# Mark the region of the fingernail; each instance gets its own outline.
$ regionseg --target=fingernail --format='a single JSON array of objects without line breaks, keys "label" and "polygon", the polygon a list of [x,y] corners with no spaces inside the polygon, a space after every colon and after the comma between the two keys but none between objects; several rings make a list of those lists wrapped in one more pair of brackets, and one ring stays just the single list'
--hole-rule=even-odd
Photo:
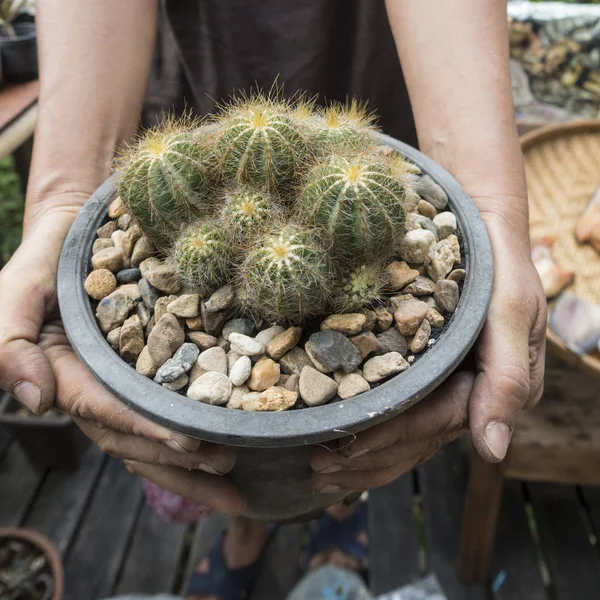
[{"label": "fingernail", "polygon": [[25,406],[32,412],[36,414],[39,412],[41,404],[41,392],[39,388],[33,384],[27,381],[23,381],[16,383],[12,390],[12,394]]},{"label": "fingernail", "polygon": [[318,470],[317,472],[325,474],[333,473],[342,470],[342,465],[338,464],[334,464],[327,467],[328,468],[322,470]]},{"label": "fingernail", "polygon": [[331,494],[338,493],[342,490],[341,489],[338,485],[331,484],[327,484],[322,487],[316,486],[315,489],[316,492],[326,494]]},{"label": "fingernail", "polygon": [[486,426],[485,433],[485,442],[493,456],[499,460],[503,460],[506,455],[512,434],[512,430],[505,422],[499,421],[492,421]]},{"label": "fingernail", "polygon": [[197,465],[197,469],[201,470],[204,472],[214,475],[222,476],[223,474],[211,466],[206,464],[201,463]]},{"label": "fingernail", "polygon": [[352,459],[357,458],[366,454],[371,450],[367,448],[363,448],[352,453],[352,452],[346,455],[348,459]]}]

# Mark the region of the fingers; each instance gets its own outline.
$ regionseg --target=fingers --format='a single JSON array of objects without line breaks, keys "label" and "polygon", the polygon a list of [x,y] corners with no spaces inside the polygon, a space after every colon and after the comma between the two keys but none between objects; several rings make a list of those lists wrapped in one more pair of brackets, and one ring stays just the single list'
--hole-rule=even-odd
[{"label": "fingers", "polygon": [[214,475],[222,475],[229,472],[235,464],[235,454],[232,448],[204,442],[196,452],[184,452],[173,450],[164,444],[106,428],[80,419],[76,419],[77,424],[87,436],[99,446],[101,450],[113,457],[164,466],[175,466],[187,469],[201,470]]},{"label": "fingers", "polygon": [[190,471],[175,467],[153,465],[132,461],[124,461],[129,470],[176,494],[184,497],[196,505],[205,505],[231,516],[239,516],[244,512],[246,505],[244,497],[232,481],[225,477],[216,476],[197,471]]}]

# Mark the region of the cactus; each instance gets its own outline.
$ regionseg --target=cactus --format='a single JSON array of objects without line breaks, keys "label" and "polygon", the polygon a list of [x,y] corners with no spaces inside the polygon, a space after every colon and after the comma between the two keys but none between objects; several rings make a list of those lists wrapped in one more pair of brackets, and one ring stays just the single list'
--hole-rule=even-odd
[{"label": "cactus", "polygon": [[147,131],[140,139],[120,160],[122,172],[118,187],[121,198],[144,232],[160,247],[165,247],[179,231],[181,224],[208,213],[211,207],[208,200],[211,187],[208,176],[208,149],[202,144],[201,139],[194,131],[195,122],[191,121],[179,122],[170,118],[161,128]]},{"label": "cactus", "polygon": [[363,264],[351,270],[343,272],[339,278],[340,283],[335,298],[335,309],[341,313],[354,311],[375,304],[379,298],[383,297],[383,292],[388,282],[384,264],[378,263],[371,264]]},{"label": "cactus", "polygon": [[331,293],[331,265],[329,256],[314,233],[293,225],[288,225],[272,234],[250,252],[242,267],[240,284],[245,286],[248,305],[267,320],[271,318],[282,318],[295,321],[311,315],[322,314],[327,308]]},{"label": "cactus", "polygon": [[389,159],[369,153],[364,153],[349,157],[334,155],[311,170],[297,203],[297,217],[309,225],[322,227],[332,239],[334,252],[337,257],[351,261],[385,258],[391,254],[403,232],[405,214],[404,207],[406,179],[397,176],[398,168],[390,166]]},{"label": "cactus", "polygon": [[221,180],[253,185],[264,188],[271,192],[284,192],[288,190],[301,171],[307,156],[307,146],[303,135],[292,119],[290,106],[284,102],[259,96],[253,96],[234,103],[222,109],[222,114],[216,119],[217,129],[215,148],[218,163],[217,170]]},{"label": "cactus", "polygon": [[203,294],[210,293],[227,282],[231,273],[231,240],[221,227],[209,221],[195,223],[187,228],[179,237],[174,247],[173,257],[180,275],[185,282],[198,286]]}]

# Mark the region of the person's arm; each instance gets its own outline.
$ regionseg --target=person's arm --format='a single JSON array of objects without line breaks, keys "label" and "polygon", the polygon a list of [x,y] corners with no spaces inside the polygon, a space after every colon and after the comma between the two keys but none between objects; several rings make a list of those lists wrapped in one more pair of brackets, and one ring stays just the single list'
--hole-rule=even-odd
[{"label": "person's arm", "polygon": [[536,404],[542,394],[545,346],[546,304],[539,278],[530,260],[527,197],[521,153],[515,126],[509,70],[506,1],[456,0],[386,0],[388,14],[411,98],[421,150],[449,170],[473,197],[487,226],[493,247],[495,266],[494,290],[488,319],[477,345],[477,373],[474,378],[466,372],[452,377],[428,399],[398,417],[341,443],[341,453],[318,448],[312,457],[314,489],[361,490],[385,484],[431,456],[443,444],[455,438],[469,425],[477,450],[489,462],[504,459],[519,410]]}]

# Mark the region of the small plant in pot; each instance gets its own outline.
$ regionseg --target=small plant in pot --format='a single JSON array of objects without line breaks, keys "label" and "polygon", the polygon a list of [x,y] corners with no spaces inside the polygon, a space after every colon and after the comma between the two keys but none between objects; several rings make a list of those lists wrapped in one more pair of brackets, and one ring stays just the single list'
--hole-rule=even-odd
[{"label": "small plant in pot", "polygon": [[31,0],[0,0],[0,55],[2,63],[2,79],[11,82],[24,82],[38,78],[37,36],[35,24],[32,19],[26,17],[33,13],[35,2]]},{"label": "small plant in pot", "polygon": [[451,373],[474,342],[486,316],[492,281],[491,251],[485,229],[471,200],[445,171],[417,151],[377,132],[370,117],[355,103],[316,110],[302,102],[288,102],[256,95],[231,102],[207,123],[169,121],[158,129],[146,132],[118,163],[118,172],[102,186],[83,209],[65,242],[59,270],[59,300],[65,328],[74,348],[98,379],[123,401],[150,418],[182,433],[236,447],[236,465],[230,476],[248,497],[247,517],[272,520],[307,517],[343,496],[312,493],[308,458],[313,444],[340,438],[386,420],[423,398]]}]

